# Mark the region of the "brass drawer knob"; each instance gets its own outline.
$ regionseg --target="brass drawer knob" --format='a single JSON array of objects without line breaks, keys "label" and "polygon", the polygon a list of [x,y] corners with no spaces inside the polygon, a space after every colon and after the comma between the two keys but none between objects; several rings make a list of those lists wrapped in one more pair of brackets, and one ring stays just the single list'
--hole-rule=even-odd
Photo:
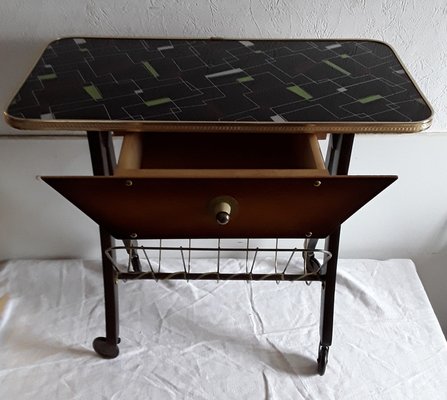
[{"label": "brass drawer knob", "polygon": [[214,208],[215,215],[217,223],[221,225],[226,225],[230,221],[231,211],[231,205],[228,203],[224,201],[217,203]]},{"label": "brass drawer knob", "polygon": [[209,212],[216,222],[220,225],[227,225],[234,216],[236,216],[238,209],[238,203],[233,197],[229,196],[218,196],[211,200],[208,204],[208,208]]}]

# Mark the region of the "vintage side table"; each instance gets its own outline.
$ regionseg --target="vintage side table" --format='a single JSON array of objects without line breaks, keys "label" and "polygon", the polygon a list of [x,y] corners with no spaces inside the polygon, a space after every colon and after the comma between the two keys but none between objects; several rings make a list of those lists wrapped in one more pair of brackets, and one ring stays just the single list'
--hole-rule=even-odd
[{"label": "vintage side table", "polygon": [[[332,338],[334,299],[340,230],[341,223],[395,180],[394,176],[347,176],[354,133],[408,133],[420,131],[430,126],[432,118],[431,108],[392,49],[384,43],[370,40],[273,40],[64,38],[49,44],[5,113],[6,121],[14,127],[27,130],[87,131],[94,177],[46,177],[42,178],[100,225],[106,312],[106,336],[94,339],[94,350],[105,358],[117,357],[119,339],[117,279],[305,280],[322,282],[321,316],[318,373],[324,374]],[[200,251],[190,246],[180,249],[184,267],[180,272],[164,272],[148,259],[145,265],[138,256],[151,250],[137,244],[136,240],[160,238],[159,252],[164,249],[161,238],[307,238],[303,250],[304,274],[288,273],[287,268],[260,273],[256,272],[255,261],[259,249],[250,247],[248,239],[246,251],[253,260],[243,272],[227,273],[219,269],[220,243],[217,247],[217,269],[206,273],[194,272],[183,252]],[[129,268],[123,270],[115,260],[112,236],[123,241],[129,256]],[[112,134],[124,136],[119,161],[115,163]],[[326,160],[322,159],[318,140],[330,134]],[[315,255],[318,239],[325,239],[324,259],[320,264]]]}]

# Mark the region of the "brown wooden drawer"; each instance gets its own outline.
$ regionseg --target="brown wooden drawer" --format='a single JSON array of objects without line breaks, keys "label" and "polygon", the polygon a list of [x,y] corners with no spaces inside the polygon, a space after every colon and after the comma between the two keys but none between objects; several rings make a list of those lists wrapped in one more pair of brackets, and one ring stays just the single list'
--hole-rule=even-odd
[{"label": "brown wooden drawer", "polygon": [[252,176],[280,175],[286,173],[300,176],[327,175],[316,135],[246,134],[231,133],[219,134],[199,133],[195,134],[175,133],[131,133],[124,136],[118,164],[114,176],[134,176],[175,175],[180,176],[186,172],[189,176],[196,174],[201,176],[205,174],[231,177],[237,175],[244,174]]},{"label": "brown wooden drawer", "polygon": [[[317,140],[314,135],[219,135],[147,134],[136,133],[125,135],[115,177],[47,177],[43,179],[117,238],[173,238],[286,237],[326,237],[351,215],[395,180],[395,176],[330,176],[324,166]],[[216,217],[223,203],[230,207],[228,224],[221,225]]]},{"label": "brown wooden drawer", "polygon": [[[47,177],[43,179],[98,223],[103,226],[116,238],[129,238],[135,235],[139,238],[285,237],[325,237],[352,214],[391,183],[396,177],[317,176],[313,177],[264,177],[211,178],[186,176],[180,177],[139,177],[135,178],[111,177]],[[228,195],[236,201],[229,224],[220,225],[212,208],[213,199]]]}]

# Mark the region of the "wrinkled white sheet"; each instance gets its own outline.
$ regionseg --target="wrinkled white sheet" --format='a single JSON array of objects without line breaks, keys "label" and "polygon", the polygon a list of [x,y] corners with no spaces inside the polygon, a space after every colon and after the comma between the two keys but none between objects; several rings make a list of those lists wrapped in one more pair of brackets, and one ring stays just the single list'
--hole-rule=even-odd
[{"label": "wrinkled white sheet", "polygon": [[[326,374],[322,377],[315,374],[318,343],[320,284],[260,282],[192,282],[176,281],[162,282],[144,281],[120,282],[121,339],[120,356],[113,360],[104,360],[95,355],[91,347],[92,338],[104,335],[102,279],[99,262],[67,261],[11,261],[0,264],[0,296],[9,295],[1,317],[0,344],[0,399],[281,399],[447,399],[447,345],[412,262],[408,260],[373,261],[369,260],[340,260],[336,299],[334,336]],[[225,267],[237,268],[245,263],[235,260],[224,260]]]}]

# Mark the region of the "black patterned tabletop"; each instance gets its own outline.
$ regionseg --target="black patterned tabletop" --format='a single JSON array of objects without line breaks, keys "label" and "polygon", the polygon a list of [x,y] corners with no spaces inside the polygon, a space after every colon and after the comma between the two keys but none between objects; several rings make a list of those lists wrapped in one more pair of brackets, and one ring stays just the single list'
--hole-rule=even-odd
[{"label": "black patterned tabletop", "polygon": [[24,129],[116,129],[147,130],[163,127],[180,131],[184,127],[204,126],[208,129],[221,126],[254,127],[258,126],[279,127],[300,131],[314,131],[329,127],[333,131],[383,132],[388,131],[410,132],[425,129],[431,124],[432,111],[391,48],[384,43],[373,41],[333,40],[227,40],[65,38],[52,42],[45,50],[5,113],[7,121],[13,126]]}]

